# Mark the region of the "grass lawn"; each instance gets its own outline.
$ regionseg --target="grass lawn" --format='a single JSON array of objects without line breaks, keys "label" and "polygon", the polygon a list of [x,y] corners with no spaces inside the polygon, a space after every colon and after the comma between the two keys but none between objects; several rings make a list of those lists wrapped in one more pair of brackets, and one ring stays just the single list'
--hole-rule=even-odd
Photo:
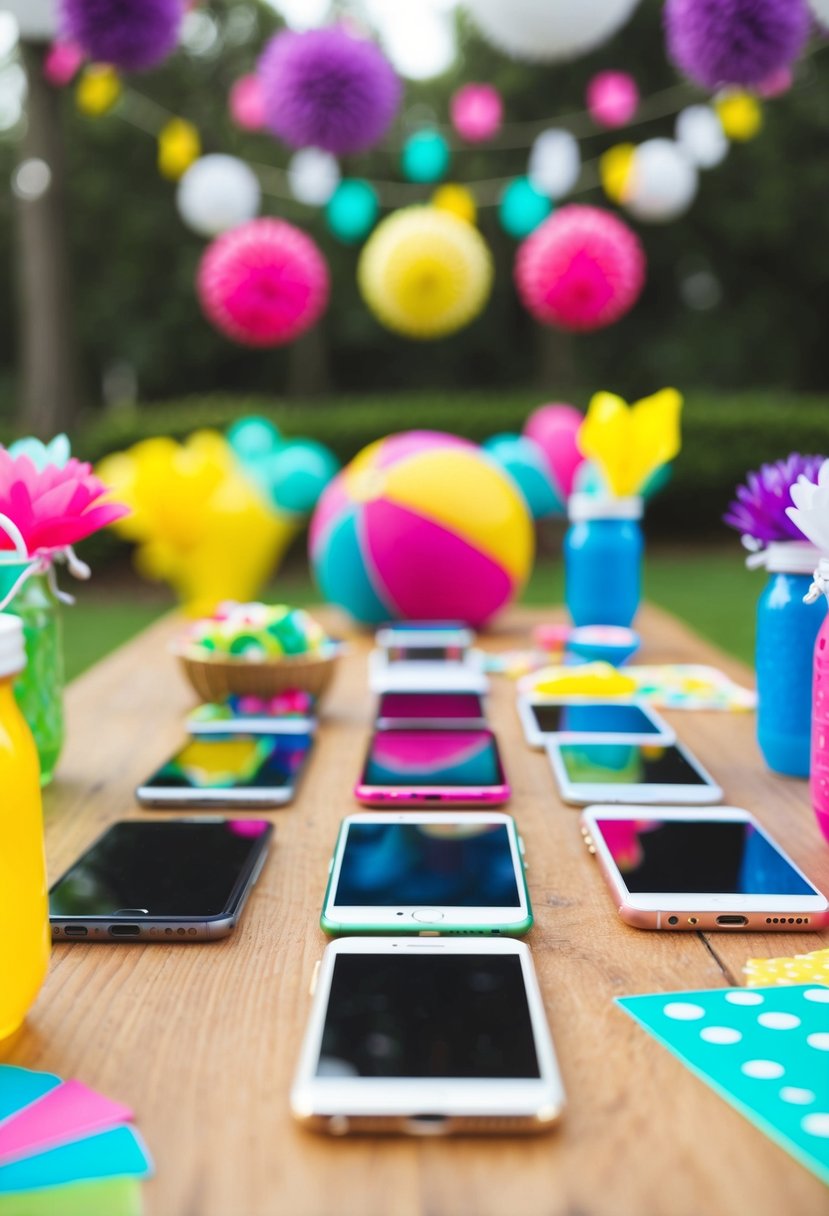
[{"label": "grass lawn", "polygon": [[[755,602],[764,576],[745,571],[739,550],[688,548],[683,551],[654,548],[646,554],[645,593],[650,600],[668,609],[725,650],[751,664],[753,655]],[[117,581],[109,579],[77,588],[77,603],[63,611],[67,676],[71,679],[165,612],[173,602],[160,590],[155,594],[148,592],[129,573]],[[559,558],[542,557],[522,599],[532,605],[560,603],[563,597],[563,569]],[[265,599],[312,604],[319,601],[319,594],[303,566],[298,562],[287,567],[266,594]]]}]

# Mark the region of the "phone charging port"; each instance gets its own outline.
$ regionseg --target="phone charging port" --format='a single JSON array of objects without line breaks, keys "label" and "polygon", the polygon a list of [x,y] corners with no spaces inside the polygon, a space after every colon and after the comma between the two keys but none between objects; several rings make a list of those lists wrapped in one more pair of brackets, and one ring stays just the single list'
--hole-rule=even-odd
[{"label": "phone charging port", "polygon": [[86,937],[88,934],[88,928],[85,926],[69,925],[64,928],[65,937]]},{"label": "phone charging port", "polygon": [[748,917],[741,915],[721,915],[716,918],[717,925],[740,927],[748,924]]},{"label": "phone charging port", "polygon": [[121,925],[113,925],[109,927],[109,935],[113,937],[118,937],[127,938],[138,937],[140,933],[140,926],[131,924],[123,924]]},{"label": "phone charging port", "polygon": [[437,1136],[445,1134],[448,1123],[447,1116],[440,1114],[421,1114],[410,1117],[407,1121],[406,1128],[409,1134],[421,1136]]}]

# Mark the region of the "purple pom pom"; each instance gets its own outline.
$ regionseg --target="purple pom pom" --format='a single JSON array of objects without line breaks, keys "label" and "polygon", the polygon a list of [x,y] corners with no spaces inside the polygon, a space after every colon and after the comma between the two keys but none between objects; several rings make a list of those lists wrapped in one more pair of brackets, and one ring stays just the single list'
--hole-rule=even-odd
[{"label": "purple pom pom", "polygon": [[736,500],[731,503],[723,521],[744,535],[764,544],[788,540],[804,541],[804,536],[785,512],[792,504],[790,489],[802,474],[812,483],[816,483],[818,472],[825,460],[823,456],[792,453],[786,459],[770,464],[762,465],[758,471],[748,473],[745,484],[736,488]]},{"label": "purple pom pom", "polygon": [[176,48],[183,11],[182,0],[61,0],[62,27],[66,34],[80,45],[92,61],[111,65],[128,72],[150,69],[164,59]]},{"label": "purple pom pom", "polygon": [[712,90],[722,85],[756,86],[777,70],[790,64],[800,53],[810,33],[811,19],[806,0],[667,0],[664,17],[669,57],[684,73],[702,87]]},{"label": "purple pom pom", "polygon": [[364,151],[382,139],[397,112],[402,85],[384,55],[374,43],[350,35],[343,27],[334,26],[300,33],[283,31],[269,42],[259,62],[258,73],[261,80],[267,127],[291,147],[315,146],[338,156]]}]

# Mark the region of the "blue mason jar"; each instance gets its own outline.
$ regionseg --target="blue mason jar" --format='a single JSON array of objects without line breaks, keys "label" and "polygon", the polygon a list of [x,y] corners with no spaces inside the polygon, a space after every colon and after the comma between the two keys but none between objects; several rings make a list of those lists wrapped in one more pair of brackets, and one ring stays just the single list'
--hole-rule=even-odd
[{"label": "blue mason jar", "polygon": [[640,604],[643,539],[640,522],[644,503],[640,497],[609,499],[576,492],[568,501],[569,528],[564,541],[565,577],[565,600],[574,625],[615,625],[630,627]]},{"label": "blue mason jar", "polygon": [[[827,611],[826,597],[821,596],[812,605],[802,602],[809,589],[821,554],[806,542],[771,543],[759,556],[770,576],[758,600],[755,662],[758,694],[757,736],[760,749],[769,768],[777,773],[804,778],[809,777],[812,700],[813,657],[816,638]],[[749,565],[761,563],[749,559]]]}]

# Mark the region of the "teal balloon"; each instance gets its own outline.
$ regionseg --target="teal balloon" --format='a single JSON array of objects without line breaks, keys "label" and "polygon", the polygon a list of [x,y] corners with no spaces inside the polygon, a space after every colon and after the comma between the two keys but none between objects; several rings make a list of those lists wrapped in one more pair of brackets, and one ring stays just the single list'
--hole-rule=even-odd
[{"label": "teal balloon", "polygon": [[262,460],[277,450],[282,443],[282,438],[277,427],[267,419],[259,416],[249,416],[239,420],[231,425],[227,433],[227,440],[237,457],[245,464]]},{"label": "teal balloon", "polygon": [[665,463],[654,470],[646,481],[641,492],[644,498],[648,499],[663,489],[665,485],[669,482],[672,476],[672,465],[669,463]]},{"label": "teal balloon", "polygon": [[410,136],[403,146],[401,157],[401,168],[404,177],[412,182],[425,183],[437,182],[444,177],[449,167],[451,157],[449,145],[444,137],[434,130],[421,130]]},{"label": "teal balloon", "polygon": [[295,514],[308,514],[313,510],[323,490],[339,470],[339,463],[331,451],[321,443],[310,439],[298,439],[285,443],[267,462],[266,469],[271,499],[279,509]]},{"label": "teal balloon", "polygon": [[533,519],[540,519],[564,513],[564,506],[554,488],[548,473],[542,453],[536,444],[526,436],[508,433],[502,433],[487,439],[483,445],[484,450],[512,477],[525,500]]},{"label": "teal balloon", "polygon": [[346,243],[355,243],[365,238],[375,225],[379,212],[379,204],[376,192],[368,182],[361,179],[344,179],[338,186],[329,200],[326,209],[326,219],[331,232],[340,240]]},{"label": "teal balloon", "polygon": [[552,212],[552,204],[549,198],[538,191],[525,176],[513,180],[506,188],[501,198],[499,210],[499,219],[505,231],[516,239],[523,239],[536,229]]}]

